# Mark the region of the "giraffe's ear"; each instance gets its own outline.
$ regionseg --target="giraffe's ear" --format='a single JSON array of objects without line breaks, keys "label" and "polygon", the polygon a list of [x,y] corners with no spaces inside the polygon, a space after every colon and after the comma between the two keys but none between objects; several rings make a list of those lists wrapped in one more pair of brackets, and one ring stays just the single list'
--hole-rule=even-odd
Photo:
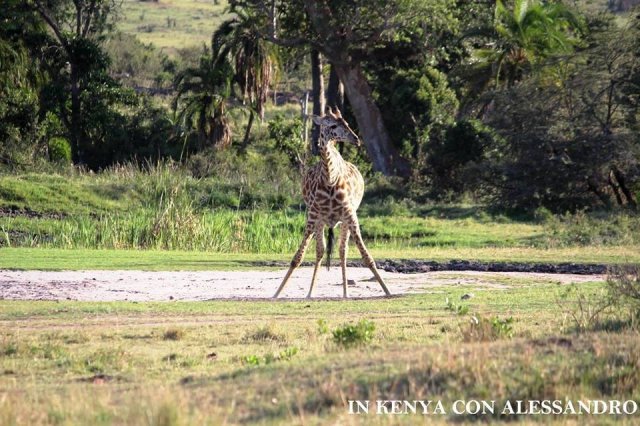
[{"label": "giraffe's ear", "polygon": [[323,123],[323,118],[316,115],[311,115],[311,116],[313,123],[319,126],[321,126]]}]

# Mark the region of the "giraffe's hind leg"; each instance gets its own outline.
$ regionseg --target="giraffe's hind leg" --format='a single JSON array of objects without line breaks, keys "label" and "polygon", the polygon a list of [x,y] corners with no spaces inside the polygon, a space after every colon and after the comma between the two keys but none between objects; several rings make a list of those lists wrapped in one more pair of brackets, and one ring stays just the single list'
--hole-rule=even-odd
[{"label": "giraffe's hind leg", "polygon": [[291,275],[295,269],[299,266],[302,261],[304,254],[309,243],[314,230],[314,224],[307,222],[302,242],[291,263],[291,265],[280,286],[273,297],[276,299],[285,287]]},{"label": "giraffe's hind leg", "polygon": [[353,237],[355,243],[360,252],[365,265],[369,268],[387,296],[390,296],[391,294],[385,284],[377,269],[375,262],[373,258],[365,247],[360,231],[358,220],[354,217],[349,226],[349,230],[350,230]]},{"label": "giraffe's hind leg", "polygon": [[307,293],[307,298],[310,298],[312,294],[320,264],[324,256],[325,245],[324,234],[324,226],[320,225],[316,227],[315,233],[316,243],[316,261],[308,294]]},{"label": "giraffe's hind leg", "polygon": [[340,261],[342,273],[343,287],[343,297],[346,298],[348,297],[348,282],[346,274],[346,265],[348,246],[349,235],[350,233],[348,225],[343,223],[341,225],[341,229],[339,251]]}]

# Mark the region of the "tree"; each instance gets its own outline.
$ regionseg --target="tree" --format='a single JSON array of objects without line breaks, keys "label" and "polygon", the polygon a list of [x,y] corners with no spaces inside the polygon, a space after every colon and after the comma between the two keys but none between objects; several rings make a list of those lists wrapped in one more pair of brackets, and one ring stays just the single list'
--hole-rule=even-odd
[{"label": "tree", "polygon": [[201,57],[199,66],[188,68],[178,73],[175,80],[176,94],[173,103],[173,108],[178,114],[178,121],[187,129],[194,128],[197,132],[200,151],[208,146],[223,148],[230,145],[232,136],[231,126],[227,111],[227,104],[231,94],[231,85],[234,75],[232,67],[225,55],[214,55],[206,54]]},{"label": "tree", "polygon": [[570,53],[580,41],[580,36],[585,30],[584,24],[579,17],[560,2],[535,0],[513,0],[510,8],[501,0],[497,0],[492,25],[469,30],[464,37],[482,45],[472,50],[471,57],[462,73],[462,78],[468,82],[468,96],[472,99],[489,88],[511,87],[531,71],[534,66],[555,55]]},{"label": "tree", "polygon": [[249,118],[243,141],[243,148],[248,144],[255,113],[262,121],[264,117],[264,107],[267,101],[269,90],[276,77],[278,61],[276,50],[272,46],[259,36],[254,27],[259,26],[261,20],[244,9],[231,7],[232,12],[237,13],[235,17],[223,23],[214,33],[212,40],[212,47],[214,56],[221,57],[228,57],[234,68],[234,76],[233,81],[240,87],[240,99],[249,105]]},{"label": "tree", "polygon": [[[64,79],[55,80],[62,86],[59,98],[59,109],[62,120],[69,132],[74,163],[79,164],[86,163],[86,152],[89,147],[88,123],[83,118],[84,111],[94,99],[90,96],[85,96],[93,78],[102,79],[101,84],[108,84],[115,89],[117,85],[113,80],[109,81],[103,78],[108,64],[108,58],[101,49],[100,42],[102,37],[110,27],[110,21],[113,17],[113,12],[116,6],[115,0],[65,0],[61,1],[43,0],[29,0],[30,4],[50,29],[54,37],[56,49],[51,51],[51,62],[64,75]],[[66,93],[68,89],[70,100],[68,107]]]},{"label": "tree", "polygon": [[485,119],[507,142],[498,149],[494,146],[486,152],[494,152],[478,172],[494,197],[493,201],[505,207],[529,210],[542,206],[560,212],[584,208],[619,206],[637,209],[637,189],[640,184],[640,145],[637,140],[640,93],[638,75],[640,64],[640,24],[634,19],[630,25],[620,28],[612,26],[590,36],[589,47],[567,58],[561,68],[551,63],[551,70],[525,80],[495,93],[495,106]]},{"label": "tree", "polygon": [[46,140],[50,130],[46,117],[39,104],[39,91],[45,78],[45,73],[42,69],[38,53],[47,41],[46,31],[36,15],[23,2],[15,0],[6,0],[0,10],[0,162],[12,168],[31,165],[39,154],[46,154]]},{"label": "tree", "polygon": [[407,161],[400,156],[390,137],[363,67],[363,61],[368,58],[376,47],[394,38],[396,30],[419,16],[427,16],[427,11],[431,11],[434,4],[452,3],[452,0],[438,0],[434,2],[424,2],[415,0],[373,1],[358,0],[353,2],[298,0],[277,2],[262,0],[244,0],[236,3],[269,17],[269,22],[278,22],[278,26],[271,24],[259,29],[261,36],[277,44],[287,47],[309,47],[318,50],[334,68],[344,87],[368,153],[376,170],[388,175],[394,174],[407,175],[409,170]]}]

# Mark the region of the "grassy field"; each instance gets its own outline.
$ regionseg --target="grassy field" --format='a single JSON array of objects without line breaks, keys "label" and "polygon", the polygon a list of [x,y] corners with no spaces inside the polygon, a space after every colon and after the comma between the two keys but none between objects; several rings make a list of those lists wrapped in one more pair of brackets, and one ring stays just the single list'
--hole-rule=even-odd
[{"label": "grassy field", "polygon": [[124,0],[117,27],[122,32],[136,35],[143,43],[151,43],[171,54],[175,49],[198,46],[210,43],[212,33],[219,25],[223,21],[230,16],[226,11],[228,1],[222,0],[216,3],[212,0],[168,0],[152,1]]},{"label": "grassy field", "polygon": [[[297,177],[279,173],[277,177],[270,176],[266,167],[255,167],[250,158],[247,167],[254,167],[255,173],[221,168],[218,177],[196,179],[177,166],[157,165],[146,171],[127,165],[114,168],[96,175],[79,173],[56,175],[32,174],[0,176],[0,247],[4,248],[0,266],[7,268],[47,268],[74,267],[72,262],[81,262],[77,267],[94,267],[107,264],[103,259],[110,259],[115,267],[147,263],[151,269],[164,265],[170,268],[194,267],[200,269],[223,263],[230,258],[217,254],[237,254],[235,259],[288,260],[299,244],[305,220]],[[382,198],[366,198],[359,213],[363,236],[367,244],[378,258],[412,258],[442,260],[452,259],[550,262],[633,263],[640,257],[640,218],[626,213],[555,216],[546,213],[544,217],[523,219],[490,212],[482,205],[420,205],[391,197],[383,193]],[[12,251],[5,248],[38,248],[44,251]],[[84,250],[75,255],[50,249]],[[137,250],[122,253],[95,250]],[[372,184],[371,193],[381,192]],[[59,255],[58,262],[46,260]],[[168,254],[162,250],[185,252]],[[353,249],[350,256],[358,257]],[[70,257],[71,265],[63,260]]]},{"label": "grassy field", "polygon": [[[294,253],[266,253],[262,254],[250,253],[214,253],[197,251],[64,249],[26,248],[0,248],[0,269],[37,270],[87,270],[91,269],[108,270],[141,270],[156,271],[187,270],[232,270],[257,269],[253,262],[268,261],[276,261],[289,262]],[[489,262],[554,263],[562,263],[629,264],[640,263],[640,253],[636,247],[615,246],[547,249],[524,248],[452,248],[398,249],[374,248],[370,250],[373,256],[379,261],[385,259],[418,259],[439,261],[458,260],[473,260]],[[351,249],[348,258],[356,260],[360,257],[356,250]],[[306,260],[313,261],[315,257],[312,249],[306,256]]]},{"label": "grassy field", "polygon": [[[432,294],[380,300],[336,302],[83,303],[69,302],[0,302],[0,424],[143,424],[176,425],[238,423],[285,424],[355,424],[424,423],[423,415],[398,416],[348,415],[348,400],[409,399],[442,400],[448,414],[429,414],[429,422],[463,421],[576,422],[583,424],[635,424],[638,416],[519,416],[454,414],[450,409],[454,400],[494,400],[498,408],[508,401],[544,399],[640,399],[640,340],[634,331],[573,333],[570,312],[575,307],[557,284],[510,278],[508,291],[478,291],[464,286],[438,289]],[[363,319],[373,324],[366,334],[356,334],[351,345],[338,344],[334,337],[345,324],[355,325]],[[591,297],[603,291],[603,283],[585,284],[580,290]],[[460,297],[472,289],[477,296],[462,302]],[[480,326],[473,326],[473,318],[479,319]]]}]

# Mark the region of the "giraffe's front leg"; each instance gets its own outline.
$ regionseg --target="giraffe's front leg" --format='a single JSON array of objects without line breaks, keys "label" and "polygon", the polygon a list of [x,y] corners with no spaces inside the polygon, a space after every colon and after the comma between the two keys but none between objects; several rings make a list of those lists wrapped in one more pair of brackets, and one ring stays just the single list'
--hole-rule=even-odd
[{"label": "giraffe's front leg", "polygon": [[342,273],[343,287],[343,297],[346,298],[348,297],[348,282],[346,274],[346,270],[347,256],[349,235],[350,233],[349,228],[347,224],[343,223],[341,226],[340,242],[339,251],[340,261]]},{"label": "giraffe's front leg", "polygon": [[324,234],[324,225],[318,225],[315,230],[316,246],[316,262],[315,264],[309,291],[306,298],[310,298],[314,287],[318,270],[322,260],[324,256],[325,245]]},{"label": "giraffe's front leg", "polygon": [[362,239],[362,238],[357,217],[354,215],[349,226],[349,228],[353,236],[354,241],[361,254],[363,260],[366,266],[369,268],[387,296],[391,295],[383,280],[378,271],[374,260],[366,248]]},{"label": "giraffe's front leg", "polygon": [[309,243],[314,230],[315,225],[308,221],[306,225],[302,242],[292,260],[291,265],[280,286],[273,297],[276,299],[283,290],[289,279],[294,270],[299,266],[303,258],[307,247]]}]

